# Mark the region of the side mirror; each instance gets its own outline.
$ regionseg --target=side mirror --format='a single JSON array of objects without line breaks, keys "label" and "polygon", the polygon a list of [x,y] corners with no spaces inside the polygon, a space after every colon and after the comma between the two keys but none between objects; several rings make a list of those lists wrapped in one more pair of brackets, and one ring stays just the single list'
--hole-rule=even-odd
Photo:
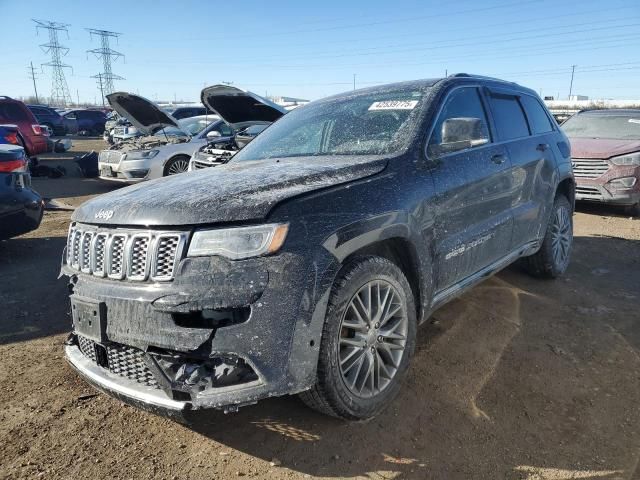
[{"label": "side mirror", "polygon": [[489,140],[487,130],[483,121],[478,118],[464,117],[446,119],[442,124],[441,135],[441,144],[429,145],[429,154],[436,157],[446,154],[486,144]]},{"label": "side mirror", "polygon": [[482,143],[472,143],[476,145],[486,143],[489,141],[486,134],[486,128],[480,118],[452,118],[448,119],[443,122],[441,136],[442,140],[442,144],[448,144],[462,142],[475,142],[479,141]]},{"label": "side mirror", "polygon": [[208,138],[206,139],[211,139],[218,138],[222,136],[220,132],[216,130],[209,131],[206,136]]}]

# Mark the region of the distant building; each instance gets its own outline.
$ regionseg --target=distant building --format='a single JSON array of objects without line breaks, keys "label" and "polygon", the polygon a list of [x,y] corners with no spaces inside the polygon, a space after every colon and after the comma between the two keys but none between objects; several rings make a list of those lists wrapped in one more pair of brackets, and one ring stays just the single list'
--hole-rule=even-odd
[{"label": "distant building", "polygon": [[569,97],[569,101],[582,101],[589,100],[589,98],[588,96],[580,95],[572,95]]},{"label": "distant building", "polygon": [[267,99],[283,107],[287,110],[291,110],[299,106],[309,103],[309,100],[300,98],[281,96],[268,96]]}]

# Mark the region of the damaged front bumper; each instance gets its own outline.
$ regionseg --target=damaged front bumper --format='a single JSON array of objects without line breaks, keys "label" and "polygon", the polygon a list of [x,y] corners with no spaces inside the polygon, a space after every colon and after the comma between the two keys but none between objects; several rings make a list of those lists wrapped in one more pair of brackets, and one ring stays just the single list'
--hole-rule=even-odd
[{"label": "damaged front bumper", "polygon": [[[330,281],[320,274],[323,261],[318,259],[311,266],[301,254],[283,253],[276,256],[233,261],[217,257],[184,258],[179,262],[174,280],[166,282],[114,280],[80,272],[63,263],[62,273],[69,277],[74,328],[65,348],[67,360],[92,385],[124,401],[146,409],[167,413],[210,408],[233,411],[267,397],[296,393],[308,389],[314,382],[321,331]],[[323,255],[327,267],[333,258]]]}]

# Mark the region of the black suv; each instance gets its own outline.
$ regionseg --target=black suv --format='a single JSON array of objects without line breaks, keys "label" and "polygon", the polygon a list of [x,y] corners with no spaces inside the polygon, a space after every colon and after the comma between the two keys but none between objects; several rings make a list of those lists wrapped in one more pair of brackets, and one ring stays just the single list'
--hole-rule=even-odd
[{"label": "black suv", "polygon": [[566,271],[571,251],[574,186],[567,139],[533,90],[499,80],[460,74],[449,78],[406,82],[351,92],[310,103],[280,118],[224,165],[149,182],[110,193],[87,202],[73,213],[62,272],[69,277],[74,329],[66,344],[66,358],[89,382],[123,400],[157,411],[183,415],[186,410],[211,407],[232,410],[270,396],[298,393],[307,404],[325,413],[348,419],[366,419],[379,413],[398,391],[414,348],[417,328],[438,307],[519,258],[533,275],[552,278]]}]

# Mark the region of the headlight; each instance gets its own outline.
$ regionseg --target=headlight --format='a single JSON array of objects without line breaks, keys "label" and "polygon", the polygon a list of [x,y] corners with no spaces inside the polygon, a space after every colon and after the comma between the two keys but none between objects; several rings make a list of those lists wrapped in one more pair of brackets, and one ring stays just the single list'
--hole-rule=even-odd
[{"label": "headlight", "polygon": [[159,152],[159,150],[147,150],[145,151],[134,151],[127,153],[123,160],[136,160],[152,158],[156,156]]},{"label": "headlight", "polygon": [[622,166],[640,166],[640,152],[635,153],[612,158],[611,160],[615,165]]},{"label": "headlight", "polygon": [[194,233],[188,252],[188,256],[213,256],[217,255],[236,260],[269,254],[278,251],[284,242],[288,231],[288,224],[269,224],[265,225],[224,229],[198,230]]}]

